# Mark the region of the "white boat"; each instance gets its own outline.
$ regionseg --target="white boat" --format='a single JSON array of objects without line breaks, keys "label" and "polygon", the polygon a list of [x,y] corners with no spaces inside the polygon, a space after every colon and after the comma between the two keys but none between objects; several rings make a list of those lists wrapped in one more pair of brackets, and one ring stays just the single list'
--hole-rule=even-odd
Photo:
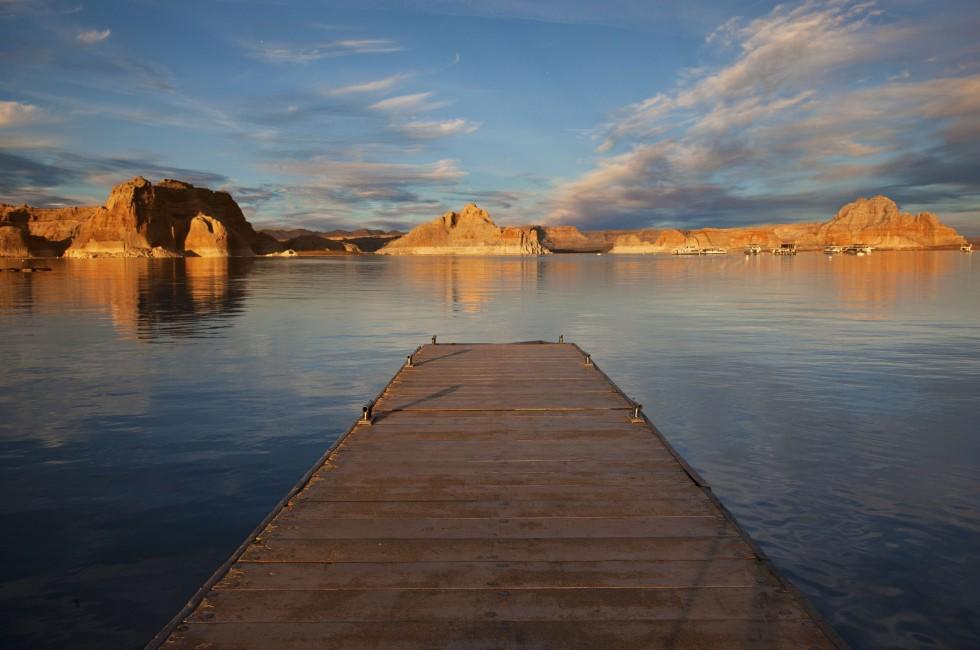
[{"label": "white boat", "polygon": [[771,252],[774,255],[797,255],[797,249],[795,243],[782,243],[779,248],[773,248]]},{"label": "white boat", "polygon": [[744,252],[745,255],[758,255],[762,253],[762,246],[757,244],[753,244],[745,247]]},{"label": "white boat", "polygon": [[847,254],[862,256],[869,254],[873,251],[873,247],[863,244],[852,244],[852,245],[845,247],[843,251],[846,255]]},{"label": "white boat", "polygon": [[701,249],[701,254],[708,255],[723,255],[728,253],[728,249],[717,247],[711,247],[707,248]]},{"label": "white boat", "polygon": [[829,255],[839,254],[843,252],[843,247],[834,245],[824,247],[824,252]]},{"label": "white boat", "polygon": [[973,247],[972,243],[968,243],[960,247],[960,251],[965,252],[971,252],[973,251]]},{"label": "white boat", "polygon": [[672,251],[672,254],[677,255],[691,256],[692,255],[702,255],[703,253],[701,249],[697,247],[691,246],[687,246],[687,247],[676,249]]}]

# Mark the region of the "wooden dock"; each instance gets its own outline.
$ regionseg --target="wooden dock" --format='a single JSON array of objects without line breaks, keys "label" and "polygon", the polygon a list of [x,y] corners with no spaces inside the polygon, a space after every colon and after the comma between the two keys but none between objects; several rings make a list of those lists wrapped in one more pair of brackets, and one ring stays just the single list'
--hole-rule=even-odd
[{"label": "wooden dock", "polygon": [[844,645],[776,573],[707,488],[634,405],[574,344],[432,344],[420,347],[374,402],[369,421],[353,425],[148,648],[832,648]]}]

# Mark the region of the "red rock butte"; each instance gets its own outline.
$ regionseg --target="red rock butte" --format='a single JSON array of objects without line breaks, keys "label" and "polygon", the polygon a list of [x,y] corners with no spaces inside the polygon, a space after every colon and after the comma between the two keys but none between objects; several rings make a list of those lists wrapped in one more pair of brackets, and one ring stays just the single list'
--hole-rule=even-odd
[{"label": "red rock butte", "polygon": [[140,176],[113,187],[104,206],[65,208],[45,208],[0,206],[0,256],[129,257],[170,257],[193,256],[211,257],[248,256],[276,251],[280,248],[273,239],[256,232],[229,193],[196,187],[180,181],[165,179],[155,185]]},{"label": "red rock butte", "polygon": [[551,252],[540,241],[538,228],[532,227],[498,227],[487,212],[473,204],[467,204],[460,213],[450,211],[432,221],[416,227],[404,236],[389,243],[377,252],[387,255],[466,254],[473,255],[543,255]]}]

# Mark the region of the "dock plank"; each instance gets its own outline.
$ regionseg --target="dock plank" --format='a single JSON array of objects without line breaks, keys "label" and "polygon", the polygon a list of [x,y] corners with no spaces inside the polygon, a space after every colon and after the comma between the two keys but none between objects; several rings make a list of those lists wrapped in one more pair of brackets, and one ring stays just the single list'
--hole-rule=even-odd
[{"label": "dock plank", "polygon": [[517,648],[830,648],[843,646],[791,587],[782,581],[733,521],[645,419],[632,420],[632,402],[572,344],[438,344],[421,346],[373,404],[373,423],[354,425],[296,490],[149,646],[169,648]]}]

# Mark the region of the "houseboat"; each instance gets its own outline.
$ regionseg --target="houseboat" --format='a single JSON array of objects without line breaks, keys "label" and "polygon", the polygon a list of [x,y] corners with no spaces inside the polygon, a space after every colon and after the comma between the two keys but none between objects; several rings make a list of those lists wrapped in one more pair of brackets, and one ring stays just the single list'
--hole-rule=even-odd
[{"label": "houseboat", "polygon": [[762,253],[762,246],[757,244],[753,244],[745,247],[744,252],[745,255],[758,255]]},{"label": "houseboat", "polygon": [[960,249],[963,252],[971,252],[973,251],[973,247],[972,243],[968,243],[961,246]]},{"label": "houseboat", "polygon": [[840,254],[844,251],[842,246],[831,245],[824,248],[824,253],[829,255]]},{"label": "houseboat", "polygon": [[856,255],[861,256],[869,254],[873,251],[873,247],[863,244],[852,244],[852,245],[845,247],[843,251],[846,254]]},{"label": "houseboat", "polygon": [[708,255],[724,255],[728,253],[728,249],[717,247],[710,247],[701,249],[701,254]]},{"label": "houseboat", "polygon": [[797,255],[797,249],[795,243],[782,243],[779,248],[773,248],[771,252],[774,255]]},{"label": "houseboat", "polygon": [[703,254],[701,249],[697,247],[693,246],[687,246],[687,247],[675,249],[672,252],[673,255],[682,255],[684,256],[701,255]]}]

